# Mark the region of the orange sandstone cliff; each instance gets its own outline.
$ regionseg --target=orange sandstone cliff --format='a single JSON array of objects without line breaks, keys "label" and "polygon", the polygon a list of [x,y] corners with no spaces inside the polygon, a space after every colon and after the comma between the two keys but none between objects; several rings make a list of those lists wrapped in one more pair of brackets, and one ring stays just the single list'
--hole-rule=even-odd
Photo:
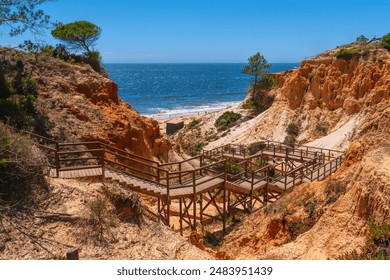
[{"label": "orange sandstone cliff", "polygon": [[223,112],[218,112],[198,120],[199,125],[187,128],[175,138],[185,148],[204,146],[208,150],[228,143],[247,144],[263,140],[284,141],[287,135],[286,129],[289,124],[295,124],[299,131],[296,141],[300,144],[346,151],[346,159],[342,167],[333,175],[321,182],[305,183],[295,188],[278,201],[243,218],[241,224],[225,237],[217,255],[226,258],[251,259],[335,259],[355,251],[360,254],[370,241],[370,225],[377,224],[390,223],[390,57],[388,50],[378,48],[374,43],[364,46],[352,44],[342,47],[356,51],[350,59],[337,58],[336,54],[341,48],[330,50],[312,58],[302,61],[299,68],[275,74],[279,85],[266,93],[275,99],[270,108],[257,115],[239,106],[226,109],[244,115],[235,125],[224,131],[217,131],[213,123]]},{"label": "orange sandstone cliff", "polygon": [[[244,218],[242,224],[227,236],[220,250],[220,254],[233,258],[246,259],[336,259],[355,251],[359,255],[370,240],[370,225],[390,224],[390,58],[388,50],[370,48],[360,51],[349,60],[335,58],[338,49],[326,52],[316,57],[303,61],[299,69],[284,72],[277,75],[279,87],[270,92],[275,95],[275,101],[269,109],[253,119],[232,129],[231,135],[216,141],[219,144],[230,140],[251,142],[266,139],[283,140],[286,135],[285,128],[290,122],[298,125],[300,133],[297,140],[301,143],[323,147],[346,150],[346,160],[339,170],[324,181],[302,184],[278,201]],[[240,127],[246,127],[240,134]],[[355,44],[348,48],[358,48]],[[212,142],[210,146],[217,145]]]},{"label": "orange sandstone cliff", "polygon": [[171,142],[160,133],[157,121],[142,116],[129,105],[118,97],[118,87],[116,83],[94,71],[90,66],[64,62],[41,53],[38,59],[34,59],[34,56],[20,52],[9,51],[2,53],[2,60],[13,66],[19,60],[23,61],[24,67],[27,72],[31,72],[33,77],[38,81],[39,87],[38,106],[49,122],[49,134],[62,141],[101,141],[121,149],[126,149],[140,155],[161,160],[167,160],[168,152],[172,146]]}]

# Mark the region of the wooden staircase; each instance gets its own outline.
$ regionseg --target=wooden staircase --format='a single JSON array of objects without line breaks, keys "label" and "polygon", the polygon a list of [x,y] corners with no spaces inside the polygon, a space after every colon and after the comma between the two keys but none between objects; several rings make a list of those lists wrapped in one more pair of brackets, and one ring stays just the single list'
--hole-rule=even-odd
[{"label": "wooden staircase", "polygon": [[[157,199],[157,210],[154,216],[166,224],[171,226],[171,216],[177,216],[181,234],[186,223],[192,230],[196,230],[197,224],[205,224],[205,218],[221,220],[225,231],[227,214],[234,208],[249,212],[258,206],[263,206],[278,199],[285,191],[303,182],[319,181],[330,175],[340,167],[344,158],[344,153],[337,151],[304,146],[288,147],[282,143],[268,141],[263,144],[260,150],[251,153],[249,147],[241,145],[227,145],[208,151],[204,150],[201,155],[177,162],[163,164],[108,145],[100,142],[61,143],[32,133],[18,130],[17,132],[27,135],[47,154],[49,160],[48,175],[52,177],[69,178],[99,177],[105,180],[111,180],[119,183],[134,191]],[[275,174],[271,177],[270,168],[266,163],[270,159],[279,159],[274,167]],[[198,167],[182,170],[190,163],[194,164]],[[171,208],[174,200],[179,209]],[[210,211],[209,207],[214,207],[216,211]],[[210,212],[218,213],[214,218]]]}]

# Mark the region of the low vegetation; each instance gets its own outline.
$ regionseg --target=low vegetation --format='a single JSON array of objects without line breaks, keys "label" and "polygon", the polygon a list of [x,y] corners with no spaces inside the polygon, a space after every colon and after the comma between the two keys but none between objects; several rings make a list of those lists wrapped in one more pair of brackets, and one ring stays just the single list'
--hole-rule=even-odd
[{"label": "low vegetation", "polygon": [[[382,48],[390,50],[390,32],[381,38],[376,37],[369,39],[363,35],[357,37],[355,42],[351,44],[345,46],[338,50],[334,56],[339,59],[349,60],[359,54],[364,54],[366,51],[371,50]],[[376,59],[375,55],[373,59],[376,63]]]},{"label": "low vegetation", "polygon": [[4,61],[0,61],[0,121],[7,122],[16,127],[23,127],[32,122],[37,115],[37,111],[35,106],[35,102],[38,95],[38,90],[37,88],[38,84],[36,80],[32,78],[31,73],[26,71],[25,66],[22,60],[16,60],[15,63]]},{"label": "low vegetation", "polygon": [[187,126],[188,129],[191,129],[199,125],[201,121],[200,119],[195,119],[191,121]]},{"label": "low vegetation", "polygon": [[105,218],[104,220],[106,209],[106,200],[99,196],[89,203],[88,208],[89,206],[90,221],[94,229],[94,233],[96,233],[98,238],[103,241],[104,230]]},{"label": "low vegetation", "polygon": [[390,51],[390,33],[388,33],[388,34],[382,37],[381,44],[382,47]]},{"label": "low vegetation", "polygon": [[286,131],[287,135],[285,138],[284,143],[291,146],[296,142],[296,139],[299,133],[299,128],[297,124],[295,123],[291,123],[287,126]]},{"label": "low vegetation", "polygon": [[354,49],[350,49],[342,48],[340,50],[336,52],[336,58],[341,59],[349,60],[358,53],[358,51]]},{"label": "low vegetation", "polygon": [[224,112],[221,116],[219,116],[214,125],[220,131],[228,129],[234,123],[242,117],[242,115],[238,113],[236,113],[232,111],[226,111],[228,112]]},{"label": "low vegetation", "polygon": [[199,142],[197,143],[192,146],[191,155],[195,156],[195,155],[199,154],[206,145],[207,144],[203,142]]},{"label": "low vegetation", "polygon": [[241,172],[241,168],[238,166],[230,162],[227,162],[227,172],[230,174],[235,175]]},{"label": "low vegetation", "polygon": [[7,127],[0,123],[0,201],[23,201],[28,199],[32,186],[41,182],[46,171],[47,161],[46,157],[41,153],[39,149],[32,145],[29,139],[16,133],[12,133]]},{"label": "low vegetation", "polygon": [[267,90],[269,90],[278,86],[278,83],[275,77],[271,74],[267,74],[269,73],[265,74],[264,74],[261,80],[257,82],[257,84],[253,86],[254,89],[258,91],[258,90],[262,91]]},{"label": "low vegetation", "polygon": [[350,260],[390,260],[390,224],[386,223],[376,224],[372,216],[368,219],[369,233],[369,237],[365,247],[362,248],[360,252],[354,251],[348,254],[342,255],[339,259]]},{"label": "low vegetation", "polygon": [[243,103],[242,108],[248,110],[253,110],[257,109],[257,105],[255,101],[252,99],[248,99],[244,102],[246,103]]}]

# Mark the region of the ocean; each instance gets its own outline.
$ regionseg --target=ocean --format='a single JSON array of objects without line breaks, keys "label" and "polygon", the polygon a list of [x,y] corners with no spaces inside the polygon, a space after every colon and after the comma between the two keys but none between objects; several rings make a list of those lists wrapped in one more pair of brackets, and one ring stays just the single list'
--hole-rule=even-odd
[{"label": "ocean", "polygon": [[[223,109],[229,106],[234,105],[242,101],[246,95],[250,82],[251,76],[240,73],[246,64],[244,63],[222,63],[216,64],[212,63],[188,64],[115,64],[104,64],[108,72],[110,78],[118,84],[118,92],[119,96],[141,114],[150,116],[156,119],[163,119],[186,115],[195,115]],[[298,67],[300,63],[274,63],[269,70],[274,73]]]}]

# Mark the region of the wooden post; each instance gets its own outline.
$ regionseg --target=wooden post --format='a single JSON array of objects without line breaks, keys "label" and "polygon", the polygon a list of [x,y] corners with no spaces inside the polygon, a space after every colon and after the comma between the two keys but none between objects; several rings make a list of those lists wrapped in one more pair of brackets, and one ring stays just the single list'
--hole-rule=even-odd
[{"label": "wooden post", "polygon": [[170,197],[169,180],[170,174],[168,170],[167,172],[167,186],[166,184],[167,190],[167,215],[166,220],[167,226],[170,226]]},{"label": "wooden post", "polygon": [[203,194],[200,194],[200,201],[199,199],[200,203],[200,207],[199,205],[200,209],[200,223],[202,227],[203,225]]},{"label": "wooden post", "polygon": [[180,171],[179,176],[179,183],[182,184],[182,175],[181,170],[182,170],[181,166],[181,162],[179,162],[179,173]]},{"label": "wooden post", "polygon": [[55,148],[56,149],[55,154],[55,159],[56,173],[56,177],[59,178],[60,161],[60,158],[58,153],[59,151],[59,144],[57,141]]},{"label": "wooden post", "polygon": [[104,181],[105,175],[105,162],[104,155],[105,157],[104,149],[102,149],[101,152],[101,157],[102,173],[102,178]]},{"label": "wooden post", "polygon": [[79,260],[79,252],[77,248],[74,248],[70,250],[66,253],[66,256],[67,260]]},{"label": "wooden post", "polygon": [[182,205],[182,198],[179,198],[179,218],[180,230],[180,234],[183,235],[183,223],[182,219],[183,221]]},{"label": "wooden post", "polygon": [[330,161],[330,170],[329,175],[333,174],[332,173],[332,161]]},{"label": "wooden post", "polygon": [[192,171],[193,188],[193,217],[194,221],[193,228],[194,232],[196,229],[196,206],[197,202],[196,199],[197,195],[196,194],[196,180],[195,171]]},{"label": "wooden post", "polygon": [[251,186],[250,197],[250,201],[249,212],[252,212],[253,195],[254,181],[254,173],[252,170]]},{"label": "wooden post", "polygon": [[[203,163],[203,156],[200,156],[200,168],[202,167]],[[203,176],[203,173],[202,168],[200,171],[200,175]]]}]

